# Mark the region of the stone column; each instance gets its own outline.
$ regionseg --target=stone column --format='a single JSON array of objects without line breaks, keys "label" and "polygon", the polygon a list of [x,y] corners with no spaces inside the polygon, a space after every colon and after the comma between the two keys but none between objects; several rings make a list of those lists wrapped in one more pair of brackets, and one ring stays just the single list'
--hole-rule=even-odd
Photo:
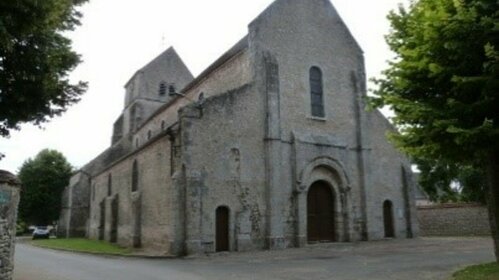
[{"label": "stone column", "polygon": [[131,219],[133,227],[132,236],[132,246],[135,248],[139,248],[141,247],[142,239],[142,212],[141,214],[142,206],[142,197],[140,192],[134,192],[131,197],[132,205],[132,219]]},{"label": "stone column", "polygon": [[307,194],[306,190],[307,186],[304,186],[295,192],[297,197],[297,223],[296,238],[295,242],[297,247],[302,247],[306,246],[307,242]]},{"label": "stone column", "polygon": [[12,278],[14,267],[14,255],[16,230],[17,212],[18,205],[20,198],[20,187],[21,185],[18,179],[12,174],[6,171],[0,170],[0,279],[7,280],[11,280]]},{"label": "stone column", "polygon": [[204,252],[201,242],[202,238],[202,181],[200,173],[192,171],[187,174],[186,181],[185,214],[185,225],[186,235],[185,246],[187,255],[192,255],[202,253]]},{"label": "stone column", "polygon": [[266,151],[265,158],[266,179],[267,189],[266,193],[267,199],[267,241],[269,249],[281,249],[286,247],[286,241],[284,235],[283,205],[286,205],[287,201],[282,193],[282,181],[281,177],[282,173],[282,152],[280,96],[279,66],[276,57],[269,53],[262,53],[262,72],[264,76],[262,79],[266,102],[265,107],[266,115],[265,147]]},{"label": "stone column", "polygon": [[[357,147],[355,149],[357,153],[358,183],[360,191],[360,218],[361,241],[369,241],[367,205],[367,175],[366,169],[367,155],[366,148],[368,144],[367,141],[367,133],[366,120],[364,111],[365,105],[363,100],[366,96],[365,72],[363,63],[359,65],[359,73],[353,72],[351,74],[352,83],[354,90],[353,98],[356,129],[356,143]],[[363,61],[362,56],[360,61]]]}]

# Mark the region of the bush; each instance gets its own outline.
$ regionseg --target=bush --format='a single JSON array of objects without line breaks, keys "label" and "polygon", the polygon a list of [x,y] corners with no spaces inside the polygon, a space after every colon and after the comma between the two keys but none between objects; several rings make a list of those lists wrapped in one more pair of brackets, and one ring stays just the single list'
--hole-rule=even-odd
[{"label": "bush", "polygon": [[16,225],[16,236],[20,236],[25,234],[29,232],[27,224],[25,222],[19,221]]}]

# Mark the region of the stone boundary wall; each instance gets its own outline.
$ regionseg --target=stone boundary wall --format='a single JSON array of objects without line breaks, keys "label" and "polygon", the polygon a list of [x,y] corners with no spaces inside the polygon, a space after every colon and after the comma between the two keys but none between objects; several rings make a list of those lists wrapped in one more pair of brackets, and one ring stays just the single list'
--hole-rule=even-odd
[{"label": "stone boundary wall", "polygon": [[487,207],[479,204],[456,204],[443,204],[424,206],[418,206],[417,211],[417,215],[420,228],[420,236],[484,236],[491,235]]},{"label": "stone boundary wall", "polygon": [[16,230],[17,210],[20,197],[20,187],[21,185],[18,179],[12,174],[6,171],[0,170],[0,280],[11,280],[12,278],[14,267],[14,260],[15,240]]}]

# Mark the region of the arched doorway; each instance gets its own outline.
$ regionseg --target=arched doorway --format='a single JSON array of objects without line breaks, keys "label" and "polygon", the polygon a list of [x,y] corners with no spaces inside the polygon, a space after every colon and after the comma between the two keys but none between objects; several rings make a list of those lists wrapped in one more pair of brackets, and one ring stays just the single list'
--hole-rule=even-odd
[{"label": "arched doorway", "polygon": [[386,200],[383,205],[383,214],[384,226],[385,238],[394,238],[395,236],[394,224],[393,211],[393,205],[391,201],[390,200]]},{"label": "arched doorway", "polygon": [[320,242],[332,242],[336,241],[335,230],[335,202],[334,195],[329,185],[323,181],[320,181],[313,183],[309,189],[307,197],[307,234],[309,243]]},{"label": "arched doorway", "polygon": [[229,251],[229,208],[221,206],[216,209],[216,251],[219,252],[225,251]]}]

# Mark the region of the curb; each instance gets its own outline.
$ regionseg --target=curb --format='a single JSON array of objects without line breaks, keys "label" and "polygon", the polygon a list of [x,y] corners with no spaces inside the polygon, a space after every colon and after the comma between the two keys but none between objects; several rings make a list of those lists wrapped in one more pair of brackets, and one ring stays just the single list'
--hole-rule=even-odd
[{"label": "curb", "polygon": [[172,256],[155,256],[147,255],[133,254],[129,255],[108,253],[95,252],[87,251],[82,251],[66,249],[59,248],[55,248],[47,246],[40,245],[34,244],[30,242],[23,242],[23,244],[26,244],[30,246],[39,248],[71,253],[85,255],[97,256],[107,258],[119,258],[142,259],[177,259],[180,257]]}]

